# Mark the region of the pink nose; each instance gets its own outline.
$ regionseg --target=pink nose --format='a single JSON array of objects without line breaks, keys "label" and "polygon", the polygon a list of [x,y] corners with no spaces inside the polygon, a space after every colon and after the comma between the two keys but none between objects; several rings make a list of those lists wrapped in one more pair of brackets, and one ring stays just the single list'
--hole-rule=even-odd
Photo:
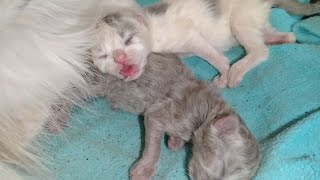
[{"label": "pink nose", "polygon": [[127,54],[123,51],[125,50],[117,49],[113,51],[113,54],[112,54],[115,61],[117,63],[124,65],[128,63],[128,59]]}]

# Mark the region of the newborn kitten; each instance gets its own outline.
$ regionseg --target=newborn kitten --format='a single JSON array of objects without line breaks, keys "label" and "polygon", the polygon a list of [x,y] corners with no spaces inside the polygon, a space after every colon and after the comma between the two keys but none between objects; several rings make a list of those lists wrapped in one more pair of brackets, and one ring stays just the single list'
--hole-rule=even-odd
[{"label": "newborn kitten", "polygon": [[186,68],[177,56],[173,55],[168,55],[152,54],[148,56],[148,62],[145,67],[144,71],[139,78],[133,81],[124,81],[114,76],[107,74],[103,74],[97,75],[88,80],[92,87],[93,94],[97,96],[105,96],[110,102],[113,108],[121,108],[133,113],[142,114],[145,118],[144,122],[146,131],[145,143],[145,147],[142,158],[135,164],[131,171],[131,179],[150,179],[155,174],[160,153],[160,144],[163,133],[166,132],[170,137],[168,144],[170,149],[177,150],[182,147],[185,141],[192,141],[193,145],[193,154],[189,166],[190,178],[195,179],[251,179],[255,174],[259,164],[259,150],[258,145],[255,139],[236,112],[229,106],[217,92],[215,86],[195,79],[190,70]]},{"label": "newborn kitten", "polygon": [[121,79],[129,80],[133,80],[139,77],[142,72],[146,62],[146,58],[150,51],[150,37],[144,20],[141,15],[142,11],[135,1],[132,0],[130,5],[127,6],[123,5],[120,7],[114,5],[110,5],[110,9],[106,10],[109,14],[102,17],[104,19],[99,20],[97,26],[95,44],[97,45],[91,49],[92,57],[95,65],[103,72],[112,74]]},{"label": "newborn kitten", "polygon": [[[163,0],[158,4],[145,8],[145,21],[122,12],[118,12],[117,21],[122,21],[122,19],[130,19],[134,21],[146,22],[151,40],[151,47],[145,47],[153,52],[167,52],[196,55],[206,60],[222,74],[214,80],[219,87],[234,87],[239,84],[247,72],[268,58],[268,49],[267,45],[287,43],[294,43],[296,39],[293,33],[286,33],[278,32],[270,26],[268,16],[272,4],[288,9],[292,12],[309,14],[313,12],[320,12],[319,4],[313,5],[306,5],[298,3],[294,0],[200,0]],[[236,63],[230,68],[228,59],[224,56],[223,52],[239,44],[245,48],[247,54],[244,58]],[[115,65],[117,60],[103,58],[99,59],[103,62],[97,66],[105,72],[108,72],[107,65],[103,66],[102,64]],[[97,44],[104,47],[112,42],[108,39],[108,41],[101,41]],[[135,27],[146,30],[145,22]],[[144,64],[140,64],[139,68],[134,68],[138,71],[142,71]],[[98,35],[101,37],[107,36],[105,32]],[[100,22],[107,26],[108,22]],[[120,43],[126,41],[120,39]],[[117,29],[115,24],[112,28]]]}]

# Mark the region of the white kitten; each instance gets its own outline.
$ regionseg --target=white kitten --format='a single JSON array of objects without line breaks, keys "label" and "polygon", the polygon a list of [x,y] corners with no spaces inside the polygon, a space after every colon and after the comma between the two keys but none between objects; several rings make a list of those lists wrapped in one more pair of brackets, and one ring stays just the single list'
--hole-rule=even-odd
[{"label": "white kitten", "polygon": [[[146,8],[146,18],[148,22],[152,39],[152,51],[157,52],[191,53],[200,57],[206,60],[218,70],[222,74],[215,81],[219,87],[223,87],[227,86],[234,87],[238,85],[248,71],[268,58],[268,44],[295,43],[295,37],[293,33],[281,33],[274,30],[269,23],[269,12],[272,5],[273,1],[259,0],[176,0],[164,0],[156,5]],[[245,48],[247,55],[229,69],[229,60],[224,56],[223,52],[239,44]],[[295,0],[285,0],[289,4]],[[281,2],[284,0],[276,0],[276,2]]]},{"label": "white kitten", "polygon": [[[237,86],[248,71],[268,58],[268,44],[295,43],[295,36],[291,33],[281,33],[274,30],[271,26],[268,19],[271,6],[274,4],[287,9],[291,12],[301,14],[310,14],[316,12],[320,12],[319,4],[309,5],[298,3],[294,0],[276,0],[272,1],[262,0],[230,0],[226,1],[222,0],[164,0],[159,3],[149,7],[145,8],[145,22],[141,18],[135,18],[124,11],[117,11],[117,16],[122,18],[117,18],[118,22],[125,20],[130,22],[137,21],[135,31],[142,33],[146,31],[145,23],[146,22],[150,34],[151,42],[151,51],[156,52],[166,52],[196,55],[206,60],[212,65],[222,74],[214,80],[218,86],[223,87],[227,86],[232,87]],[[115,44],[121,44],[121,48],[122,52],[126,53],[125,39],[119,37],[116,32],[119,27],[115,23],[110,32],[110,26],[105,25],[105,32],[99,31],[99,36],[98,47],[109,47],[104,49],[100,48],[102,55],[106,54],[110,57],[117,48]],[[121,72],[121,66],[116,58],[105,58],[106,56],[99,58],[95,55],[93,58],[97,66],[104,72],[108,72],[116,75],[121,78],[124,76]],[[224,56],[223,52],[239,44],[243,45],[248,54],[242,59],[230,68],[228,59]],[[145,62],[133,58],[129,64],[134,64],[140,68],[135,68],[136,71],[133,78],[127,79],[136,79],[141,73]],[[148,38],[147,34],[144,36],[140,35],[139,40],[140,44],[145,46],[143,53],[143,57],[149,49],[147,39],[143,40],[140,38]],[[123,30],[130,31],[129,29],[124,28]],[[140,31],[136,29],[140,27]]]}]

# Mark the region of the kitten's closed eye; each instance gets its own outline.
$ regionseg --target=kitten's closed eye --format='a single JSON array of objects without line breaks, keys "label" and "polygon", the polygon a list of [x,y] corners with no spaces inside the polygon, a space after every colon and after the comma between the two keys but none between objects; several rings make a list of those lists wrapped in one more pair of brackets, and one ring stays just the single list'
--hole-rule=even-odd
[{"label": "kitten's closed eye", "polygon": [[135,37],[136,33],[133,33],[132,36],[131,34],[127,40],[125,40],[125,45],[127,45],[131,44],[134,37]]},{"label": "kitten's closed eye", "polygon": [[97,58],[100,59],[105,59],[109,56],[106,54],[102,54],[104,55],[101,55]]}]

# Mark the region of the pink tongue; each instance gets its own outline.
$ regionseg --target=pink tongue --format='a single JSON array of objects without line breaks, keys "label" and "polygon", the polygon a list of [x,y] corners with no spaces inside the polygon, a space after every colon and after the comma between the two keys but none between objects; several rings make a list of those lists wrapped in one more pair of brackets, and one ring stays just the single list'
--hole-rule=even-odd
[{"label": "pink tongue", "polygon": [[126,78],[137,73],[139,69],[137,65],[133,64],[135,65],[124,65],[122,69],[120,71],[121,74]]}]

